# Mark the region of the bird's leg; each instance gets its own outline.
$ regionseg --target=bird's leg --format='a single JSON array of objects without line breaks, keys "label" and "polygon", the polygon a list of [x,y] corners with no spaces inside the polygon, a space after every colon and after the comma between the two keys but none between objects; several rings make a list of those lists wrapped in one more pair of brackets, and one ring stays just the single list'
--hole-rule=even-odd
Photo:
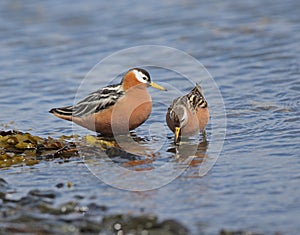
[{"label": "bird's leg", "polygon": [[202,132],[202,137],[204,142],[208,141],[207,140],[206,138],[207,136],[206,131],[204,129]]}]

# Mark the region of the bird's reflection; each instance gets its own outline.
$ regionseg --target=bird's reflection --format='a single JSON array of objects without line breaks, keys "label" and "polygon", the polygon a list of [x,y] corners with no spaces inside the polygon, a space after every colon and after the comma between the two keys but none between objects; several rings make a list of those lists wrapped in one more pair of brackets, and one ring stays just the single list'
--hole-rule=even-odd
[{"label": "bird's reflection", "polygon": [[114,138],[113,137],[97,136],[87,136],[84,138],[85,142],[80,146],[81,153],[85,156],[85,160],[90,163],[93,161],[100,161],[104,159],[111,161],[116,164],[123,167],[136,171],[149,170],[153,169],[152,163],[156,160],[160,153],[155,153],[151,150],[147,144],[150,141],[145,138],[140,137],[135,133],[131,131],[130,135],[121,135]]},{"label": "bird's reflection", "polygon": [[[175,145],[172,140],[168,140],[159,151],[152,151],[149,147],[151,144],[151,140],[140,137],[134,133],[129,136],[125,136],[116,138],[106,138],[101,136],[93,137],[90,136],[86,138],[88,145],[81,146],[81,151],[85,156],[85,160],[99,161],[100,160],[107,159],[120,166],[131,170],[140,171],[148,171],[160,166],[168,162],[174,164],[174,167],[178,167],[197,166],[201,164],[207,156],[206,152],[208,147],[209,142],[205,138],[200,140],[187,140],[181,141],[179,145]],[[136,144],[131,144],[133,139]],[[123,142],[120,144],[120,139]]]},{"label": "bird's reflection", "polygon": [[172,145],[168,150],[168,152],[172,152],[174,155],[174,159],[179,163],[183,163],[188,164],[191,166],[197,166],[201,164],[205,159],[207,156],[207,150],[209,143],[206,139],[202,139],[198,141],[194,140],[191,141],[187,140],[180,142],[180,145]]}]

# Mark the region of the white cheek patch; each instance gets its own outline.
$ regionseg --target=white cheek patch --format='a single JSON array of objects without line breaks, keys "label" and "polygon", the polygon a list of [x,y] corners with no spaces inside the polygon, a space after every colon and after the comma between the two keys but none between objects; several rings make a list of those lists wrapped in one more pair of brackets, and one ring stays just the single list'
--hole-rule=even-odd
[{"label": "white cheek patch", "polygon": [[181,120],[183,123],[187,121],[188,117],[187,111],[185,107],[183,106],[181,106],[181,107],[183,111],[183,115]]},{"label": "white cheek patch", "polygon": [[185,107],[183,107],[184,112],[183,113],[183,120],[186,120],[188,118],[187,111]]},{"label": "white cheek patch", "polygon": [[135,70],[133,70],[133,72],[135,75],[138,81],[142,83],[147,83],[147,81],[142,78],[147,76],[142,73],[142,72]]},{"label": "white cheek patch", "polygon": [[180,126],[183,127],[185,126],[188,120],[188,115],[186,107],[185,107],[182,105],[178,105],[174,107],[173,107],[172,111],[171,109],[169,116],[170,114],[170,119],[174,121],[176,117],[180,120],[177,120],[180,122]]}]

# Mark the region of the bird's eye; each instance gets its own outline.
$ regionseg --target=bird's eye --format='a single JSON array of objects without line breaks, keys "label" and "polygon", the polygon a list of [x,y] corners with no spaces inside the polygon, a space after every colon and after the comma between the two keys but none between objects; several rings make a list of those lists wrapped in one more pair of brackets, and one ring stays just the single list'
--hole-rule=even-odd
[{"label": "bird's eye", "polygon": [[143,77],[143,80],[147,81],[149,79],[147,77]]}]

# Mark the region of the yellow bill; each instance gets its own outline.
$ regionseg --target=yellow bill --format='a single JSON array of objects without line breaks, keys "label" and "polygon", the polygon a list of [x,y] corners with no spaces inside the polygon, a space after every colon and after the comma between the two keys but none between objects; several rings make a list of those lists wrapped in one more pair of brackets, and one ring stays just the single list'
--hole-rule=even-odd
[{"label": "yellow bill", "polygon": [[151,83],[149,85],[154,88],[165,91],[167,91],[167,89],[153,82],[149,82]]},{"label": "yellow bill", "polygon": [[177,144],[179,142],[181,129],[180,127],[175,127],[175,135],[174,142]]}]

